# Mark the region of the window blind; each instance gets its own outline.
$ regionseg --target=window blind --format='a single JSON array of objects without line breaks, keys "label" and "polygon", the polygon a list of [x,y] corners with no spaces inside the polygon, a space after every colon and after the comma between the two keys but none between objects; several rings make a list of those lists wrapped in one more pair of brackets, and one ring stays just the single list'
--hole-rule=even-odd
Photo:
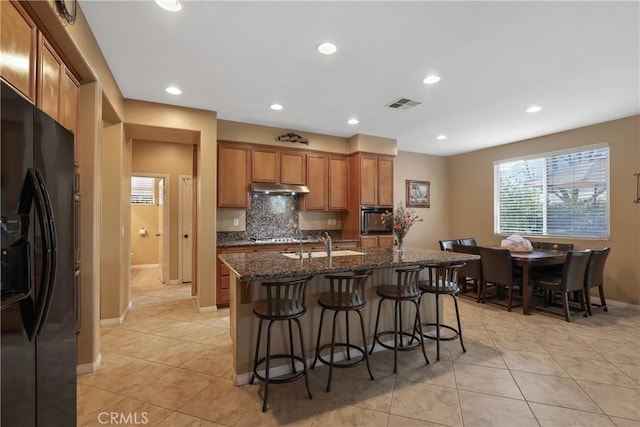
[{"label": "window blind", "polygon": [[131,177],[131,205],[155,205],[155,191],[154,193],[155,178],[151,177]]},{"label": "window blind", "polygon": [[609,237],[609,147],[600,146],[595,148],[582,149],[577,151],[552,153],[533,158],[524,158],[494,163],[495,193],[495,232],[499,234],[509,234],[604,238]]}]

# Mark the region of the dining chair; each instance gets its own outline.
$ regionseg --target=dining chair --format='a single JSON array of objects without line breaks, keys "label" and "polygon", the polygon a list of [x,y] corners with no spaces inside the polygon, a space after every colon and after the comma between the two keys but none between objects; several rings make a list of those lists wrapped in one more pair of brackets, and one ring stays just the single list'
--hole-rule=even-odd
[{"label": "dining chair", "polygon": [[[585,281],[587,269],[591,255],[591,249],[584,251],[568,251],[561,275],[545,275],[534,277],[534,286],[548,290],[554,293],[558,292],[562,294],[563,308],[563,313],[566,321],[570,323],[571,309],[569,305],[569,293],[574,292],[578,294],[580,306],[580,310],[584,312],[584,317],[588,316],[585,307]],[[559,314],[558,312],[546,309],[546,307],[539,310],[552,314]]]},{"label": "dining chair", "polygon": [[443,251],[449,251],[452,249],[452,245],[454,244],[458,244],[459,242],[459,240],[441,240],[439,241],[440,249]]},{"label": "dining chair", "polygon": [[475,238],[465,238],[463,239],[459,239],[459,244],[467,246],[478,246],[477,242]]},{"label": "dining chair", "polygon": [[[479,249],[481,260],[482,277],[480,294],[479,299],[480,302],[488,302],[505,308],[509,311],[521,305],[513,305],[513,287],[522,288],[522,283],[521,276],[514,274],[510,250],[499,248],[480,247]],[[507,293],[506,300],[506,304],[490,300],[499,298],[505,289]],[[496,288],[495,295],[491,298],[487,298],[487,288],[491,285]]]},{"label": "dining chair", "polygon": [[592,315],[592,306],[590,296],[590,288],[598,287],[600,298],[600,305],[606,313],[608,310],[603,290],[604,282],[604,269],[606,261],[610,251],[610,248],[606,247],[601,250],[592,250],[586,274],[585,287],[585,295],[588,315]]},{"label": "dining chair", "polygon": [[[480,292],[482,277],[482,268],[480,259],[466,261],[465,265],[461,267],[458,274],[459,282],[461,286],[461,296],[467,293],[467,286],[472,285],[476,293],[475,297],[479,303],[480,301]],[[457,252],[478,255],[480,255],[480,248],[477,246],[472,246],[457,244],[452,245],[452,252]]]}]

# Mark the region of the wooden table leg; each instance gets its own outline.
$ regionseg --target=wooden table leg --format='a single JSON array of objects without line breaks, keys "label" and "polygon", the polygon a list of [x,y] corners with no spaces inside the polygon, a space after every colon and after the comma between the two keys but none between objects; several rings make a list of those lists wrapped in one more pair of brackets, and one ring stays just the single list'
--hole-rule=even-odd
[{"label": "wooden table leg", "polygon": [[531,268],[529,263],[523,263],[522,268],[522,282],[523,301],[522,305],[523,309],[523,314],[527,315],[531,314],[532,308],[532,296],[531,273]]}]

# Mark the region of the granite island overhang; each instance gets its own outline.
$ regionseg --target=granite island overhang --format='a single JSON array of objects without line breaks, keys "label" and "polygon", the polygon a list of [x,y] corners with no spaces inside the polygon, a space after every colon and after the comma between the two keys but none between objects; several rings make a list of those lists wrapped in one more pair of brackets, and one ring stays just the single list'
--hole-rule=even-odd
[{"label": "granite island overhang", "polygon": [[[346,254],[342,256],[309,256],[305,253],[302,258],[278,252],[262,252],[228,253],[219,255],[219,259],[231,269],[230,280],[230,332],[233,343],[233,363],[236,384],[241,385],[248,382],[251,370],[258,322],[252,312],[252,301],[263,299],[260,283],[264,281],[310,275],[315,275],[307,286],[306,301],[307,311],[301,319],[305,344],[304,352],[307,359],[313,359],[321,308],[317,304],[315,295],[326,290],[327,284],[324,275],[344,272],[373,271],[366,290],[367,306],[362,310],[368,337],[367,345],[373,344],[371,338],[378,300],[375,291],[377,285],[395,283],[395,268],[441,262],[467,261],[480,258],[476,255],[427,249],[407,248],[401,254],[394,248],[358,248],[351,251],[359,254]],[[435,319],[435,307],[431,300],[421,305],[423,320],[431,321]],[[391,309],[382,313],[381,328],[391,329]],[[274,328],[274,342],[286,344],[283,328]],[[412,322],[411,314],[407,313],[407,326]],[[275,351],[284,351],[284,346],[277,345]],[[359,336],[354,329],[352,336]],[[323,336],[323,340],[329,339]]]}]

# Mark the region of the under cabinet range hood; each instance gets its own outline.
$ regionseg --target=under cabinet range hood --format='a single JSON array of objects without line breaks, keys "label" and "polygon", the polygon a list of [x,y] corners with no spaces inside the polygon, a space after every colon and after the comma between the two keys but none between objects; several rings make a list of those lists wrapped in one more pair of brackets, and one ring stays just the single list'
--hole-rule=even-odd
[{"label": "under cabinet range hood", "polygon": [[303,194],[311,192],[308,187],[303,185],[277,184],[275,183],[251,183],[251,193],[276,194]]}]

